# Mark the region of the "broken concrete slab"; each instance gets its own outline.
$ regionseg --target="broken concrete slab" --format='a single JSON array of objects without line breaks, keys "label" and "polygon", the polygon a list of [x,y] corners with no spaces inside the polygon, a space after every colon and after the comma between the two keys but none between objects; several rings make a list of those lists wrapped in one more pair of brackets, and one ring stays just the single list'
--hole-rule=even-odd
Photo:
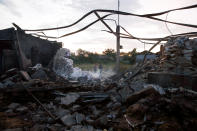
[{"label": "broken concrete slab", "polygon": [[74,112],[80,109],[81,106],[79,105],[73,105],[71,109],[69,109],[73,112]]},{"label": "broken concrete slab", "polygon": [[71,126],[73,127],[69,130],[74,131],[94,131],[94,128],[92,126],[88,126],[78,125],[74,125],[76,126]]},{"label": "broken concrete slab", "polygon": [[144,88],[152,87],[153,88],[161,94],[159,95],[164,95],[165,93],[164,87],[163,89],[161,86],[152,84],[146,84],[145,83]]},{"label": "broken concrete slab", "polygon": [[97,106],[91,106],[90,109],[91,109],[94,116],[96,117],[102,112],[95,107]]},{"label": "broken concrete slab", "polygon": [[173,73],[167,72],[149,72],[148,75],[148,83],[155,84],[159,85],[165,88],[170,87],[180,87],[180,86],[191,89],[197,91],[196,84],[197,86],[197,77],[194,77],[186,75]]},{"label": "broken concrete slab", "polygon": [[11,109],[15,109],[21,105],[18,103],[10,103],[12,104],[8,105],[8,108]]},{"label": "broken concrete slab", "polygon": [[132,90],[127,86],[123,88],[118,91],[119,95],[120,93],[121,98],[121,102],[126,102],[126,99],[133,94],[133,90]]},{"label": "broken concrete slab", "polygon": [[46,73],[43,69],[40,69],[38,70],[30,76],[34,79],[39,79],[44,80],[48,79],[48,77]]},{"label": "broken concrete slab", "polygon": [[63,116],[61,119],[61,120],[64,124],[65,125],[69,127],[76,124],[75,116],[73,115],[68,114],[68,115]]},{"label": "broken concrete slab", "polygon": [[80,96],[78,93],[68,93],[70,94],[66,94],[66,97],[62,97],[60,98],[61,102],[61,104],[69,106],[67,105],[69,105],[75,102]]},{"label": "broken concrete slab", "polygon": [[152,87],[148,87],[146,88],[145,88],[138,92],[133,93],[132,95],[128,97],[126,101],[128,104],[132,104],[136,102],[140,99],[144,98],[150,95],[157,95],[155,96],[160,95],[159,92],[158,92]]},{"label": "broken concrete slab", "polygon": [[5,87],[4,84],[3,85],[0,81],[0,88],[4,88]]},{"label": "broken concrete slab", "polygon": [[80,97],[82,102],[86,103],[93,102],[101,102],[106,100],[111,97],[110,96],[108,93],[104,93],[92,92],[86,92],[84,93],[80,93]]},{"label": "broken concrete slab", "polygon": [[70,114],[70,111],[66,109],[64,109],[60,107],[61,108],[57,108],[55,113],[57,117],[61,118],[62,117],[66,115]]},{"label": "broken concrete slab", "polygon": [[10,80],[6,80],[4,84],[3,83],[4,87],[11,87],[16,84]]},{"label": "broken concrete slab", "polygon": [[107,115],[104,115],[100,117],[95,121],[95,125],[96,124],[100,126],[106,126],[108,122],[108,118]]},{"label": "broken concrete slab", "polygon": [[74,113],[76,121],[77,124],[81,124],[81,122],[85,120],[85,115],[84,115],[80,113],[76,112],[77,113]]},{"label": "broken concrete slab", "polygon": [[27,107],[23,106],[16,108],[16,111],[19,112],[25,112],[29,109]]},{"label": "broken concrete slab", "polygon": [[85,119],[87,123],[91,124],[95,121],[89,117],[91,116],[86,116],[86,119]]},{"label": "broken concrete slab", "polygon": [[13,109],[9,109],[4,112],[8,113],[13,113]]}]

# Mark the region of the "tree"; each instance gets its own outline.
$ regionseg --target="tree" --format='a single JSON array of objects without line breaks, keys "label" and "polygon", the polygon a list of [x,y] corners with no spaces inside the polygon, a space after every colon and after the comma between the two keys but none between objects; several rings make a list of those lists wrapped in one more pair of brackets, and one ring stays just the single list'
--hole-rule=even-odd
[{"label": "tree", "polygon": [[115,50],[113,49],[107,49],[101,53],[103,53],[103,54],[107,56],[113,60],[115,60],[116,54]]},{"label": "tree", "polygon": [[132,51],[128,52],[129,56],[130,56],[130,60],[129,60],[131,64],[135,63],[136,59],[137,52],[135,47]]},{"label": "tree", "polygon": [[101,53],[104,53],[102,54],[109,56],[113,56],[115,54],[115,50],[113,49],[107,49]]},{"label": "tree", "polygon": [[127,53],[129,53],[129,57],[130,56],[133,57],[131,56],[136,56],[137,54],[136,48],[135,48],[131,51]]},{"label": "tree", "polygon": [[83,56],[84,57],[88,55],[88,51],[82,50],[83,49],[78,49],[77,52],[78,57],[79,56]]},{"label": "tree", "polygon": [[77,50],[77,55],[75,60],[77,64],[78,63],[96,63],[98,60],[98,56],[100,56],[96,53],[91,52],[80,49]]}]

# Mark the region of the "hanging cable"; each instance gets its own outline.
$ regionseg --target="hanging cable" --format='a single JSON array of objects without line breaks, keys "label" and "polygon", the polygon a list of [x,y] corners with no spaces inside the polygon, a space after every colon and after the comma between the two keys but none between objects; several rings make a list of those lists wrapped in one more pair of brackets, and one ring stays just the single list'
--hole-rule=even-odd
[{"label": "hanging cable", "polygon": [[[172,36],[173,34],[169,28],[166,22],[165,23],[166,27],[168,31]],[[169,12],[166,14],[166,18],[165,21],[167,21],[168,16]]]},{"label": "hanging cable", "polygon": [[162,21],[160,22],[165,22],[173,24],[177,24],[178,25],[190,27],[197,28],[197,25],[188,24],[175,22],[168,21],[166,20],[167,21],[158,18],[152,17],[154,16],[158,16],[171,12],[179,10],[183,10],[188,9],[197,8],[197,4],[193,5],[180,8],[174,9],[169,10],[157,13],[150,14],[146,14],[142,15],[131,13],[120,11],[113,10],[109,10],[99,9],[93,10],[89,12],[80,18],[80,19],[73,23],[69,25],[65,26],[63,26],[55,28],[38,29],[31,30],[29,29],[24,29],[24,31],[44,31],[51,30],[62,29],[70,27],[75,25],[84,19],[91,14],[95,12],[111,13],[114,14],[123,15],[127,15],[141,17],[148,18],[153,20]]}]

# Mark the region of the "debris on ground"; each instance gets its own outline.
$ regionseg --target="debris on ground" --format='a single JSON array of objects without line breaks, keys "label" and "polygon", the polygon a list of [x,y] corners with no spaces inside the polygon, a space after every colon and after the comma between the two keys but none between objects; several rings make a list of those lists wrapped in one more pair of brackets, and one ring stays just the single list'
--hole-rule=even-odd
[{"label": "debris on ground", "polygon": [[[40,130],[55,131],[63,131],[67,130],[76,131],[124,131],[140,131],[138,130],[149,131],[157,130],[166,131],[170,130],[175,131],[182,131],[186,130],[193,131],[197,130],[197,91],[188,83],[186,87],[179,85],[168,84],[170,85],[163,87],[161,83],[155,82],[155,79],[160,79],[166,82],[170,80],[170,78],[163,77],[153,77],[150,75],[158,75],[162,76],[161,73],[171,74],[172,73],[180,73],[175,75],[174,75],[172,80],[177,81],[179,75],[190,75],[191,78],[195,73],[196,68],[194,60],[196,59],[196,55],[191,55],[176,54],[177,52],[186,53],[190,50],[195,53],[194,43],[191,49],[188,44],[192,42],[196,43],[196,39],[191,40],[182,37],[174,39],[171,44],[168,42],[165,46],[164,54],[159,58],[155,60],[147,61],[141,66],[137,66],[123,74],[114,76],[101,80],[93,79],[89,81],[90,75],[83,79],[82,75],[77,79],[68,78],[71,76],[72,72],[62,75],[62,70],[67,71],[67,68],[61,70],[60,65],[56,64],[63,62],[56,59],[55,68],[50,69],[39,64],[26,70],[11,69],[0,76],[0,130],[7,131],[36,131]],[[188,69],[192,67],[192,71],[183,70],[179,71],[179,67],[174,65],[169,67],[165,62],[173,61],[178,63],[181,61],[174,59],[179,57],[187,59],[191,63],[187,67],[184,63],[180,68]],[[72,65],[68,68],[73,68]],[[137,70],[137,76],[135,74]],[[172,49],[174,53],[173,56]],[[68,58],[63,63],[68,60]]]}]

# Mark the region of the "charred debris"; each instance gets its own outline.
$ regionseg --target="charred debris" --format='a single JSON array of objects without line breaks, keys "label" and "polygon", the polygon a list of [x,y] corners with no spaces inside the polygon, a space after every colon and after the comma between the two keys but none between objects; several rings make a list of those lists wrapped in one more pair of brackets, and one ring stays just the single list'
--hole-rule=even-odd
[{"label": "charred debris", "polygon": [[[68,51],[61,48],[62,44],[58,42],[45,40],[26,33],[15,24],[16,29],[12,28],[0,31],[0,67],[1,71],[0,82],[0,130],[7,131],[64,131],[68,130],[75,131],[161,131],[197,131],[197,69],[197,37],[192,33],[178,34],[159,39],[153,39],[159,41],[148,51],[150,51],[162,41],[166,42],[161,46],[160,51],[155,59],[148,60],[144,57],[143,62],[135,65],[128,71],[111,76],[104,79],[100,77],[93,78],[88,72],[83,72],[77,68],[74,68],[70,59],[66,58]],[[92,13],[106,11],[104,12],[116,13],[124,15],[137,15],[127,13],[107,10],[95,10],[84,16],[83,18]],[[142,15],[138,15],[140,17],[147,17],[155,20],[155,16],[167,13],[162,11],[162,13]],[[81,73],[80,77],[73,79],[70,77],[75,70]],[[122,27],[120,27],[128,33],[126,37],[131,39],[146,40],[142,38],[138,38],[131,35]],[[183,9],[194,8],[192,7],[174,9],[167,12]],[[193,27],[196,25],[185,25],[181,23],[170,23]],[[115,34],[112,29],[109,33]],[[102,20],[100,17],[97,21]]]},{"label": "charred debris", "polygon": [[153,60],[146,60],[141,66],[137,65],[130,70],[121,74],[115,75],[102,81],[88,82],[83,78],[83,82],[66,79],[53,71],[53,60],[56,53],[61,47],[61,43],[41,39],[25,33],[21,30],[11,28],[0,31],[1,60],[0,105],[0,126],[1,130],[10,131],[36,131],[41,130],[58,131],[71,130],[75,131],[80,130],[86,131],[103,130],[137,130],[197,130],[197,95],[196,80],[197,70],[196,66],[197,50],[197,39],[190,39],[186,36],[170,38],[161,48],[158,57]]}]

